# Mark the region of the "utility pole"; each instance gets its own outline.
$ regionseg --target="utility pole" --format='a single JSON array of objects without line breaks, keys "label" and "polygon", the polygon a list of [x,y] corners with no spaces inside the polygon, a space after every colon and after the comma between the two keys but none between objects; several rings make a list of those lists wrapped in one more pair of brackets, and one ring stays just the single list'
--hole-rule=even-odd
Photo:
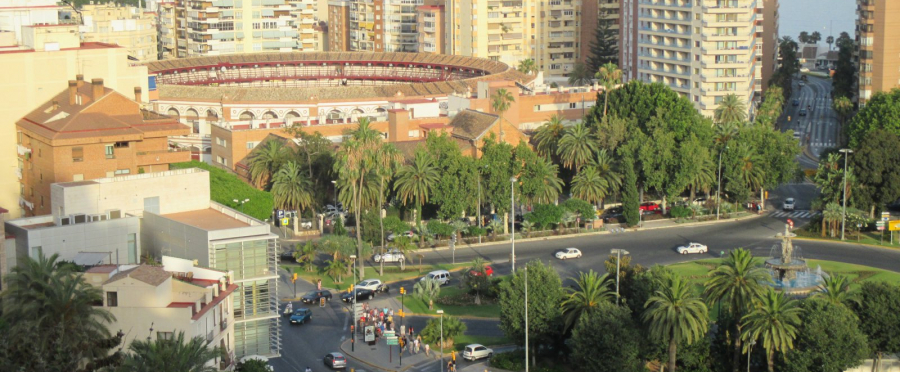
[{"label": "utility pole", "polygon": [[626,250],[622,249],[612,249],[611,254],[617,254],[616,279],[616,305],[619,305],[619,296],[620,290],[619,292],[620,279],[619,281],[620,275],[620,263],[622,254],[627,255],[630,253]]},{"label": "utility pole", "polygon": [[528,288],[527,265],[524,269],[525,285],[525,358],[526,356],[525,365],[525,372],[529,372],[529,348],[528,325]]},{"label": "utility pole", "polygon": [[844,175],[843,184],[843,190],[842,188],[843,198],[842,216],[841,227],[841,240],[843,241],[845,238],[846,207],[847,197],[847,175],[848,171],[847,166],[848,154],[854,152],[849,149],[842,149],[838,151],[845,155]]},{"label": "utility pole", "polygon": [[515,219],[515,203],[514,190],[515,182],[517,182],[517,178],[514,176],[510,178],[511,186],[511,198],[510,221],[511,249],[511,258],[512,272],[515,273],[515,263],[516,259],[515,254],[515,231],[514,227]]}]

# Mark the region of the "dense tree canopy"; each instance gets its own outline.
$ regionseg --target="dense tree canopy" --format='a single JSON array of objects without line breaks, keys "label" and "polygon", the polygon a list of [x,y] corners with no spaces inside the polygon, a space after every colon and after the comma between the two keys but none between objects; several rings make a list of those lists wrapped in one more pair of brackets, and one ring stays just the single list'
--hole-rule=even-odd
[{"label": "dense tree canopy", "polygon": [[859,112],[848,124],[845,130],[849,143],[852,148],[858,148],[860,143],[867,133],[876,129],[884,129],[885,131],[900,135],[900,89],[894,89],[889,92],[883,92],[875,93],[862,109]]},{"label": "dense tree canopy", "polygon": [[865,334],[859,328],[859,321],[853,312],[844,306],[817,299],[807,299],[802,302],[801,326],[798,330],[794,349],[786,353],[777,370],[789,372],[817,372],[842,371],[860,365],[862,361],[870,355]]},{"label": "dense tree canopy", "polygon": [[900,199],[900,138],[899,134],[877,129],[868,133],[862,140],[849,159],[855,174],[858,184],[853,195],[854,204],[859,208],[869,212],[873,212],[882,209],[884,205]]},{"label": "dense tree canopy", "polygon": [[600,302],[596,309],[584,313],[576,324],[572,334],[572,360],[585,371],[610,372],[636,372],[643,371],[643,359],[640,353],[640,336],[638,329],[627,308],[614,305],[608,302]]}]

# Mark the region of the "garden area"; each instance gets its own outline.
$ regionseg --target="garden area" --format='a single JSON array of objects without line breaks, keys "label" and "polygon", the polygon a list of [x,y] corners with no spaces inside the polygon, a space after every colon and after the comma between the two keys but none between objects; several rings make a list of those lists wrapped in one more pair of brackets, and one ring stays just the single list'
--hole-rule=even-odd
[{"label": "garden area", "polygon": [[[274,204],[273,197],[271,193],[257,189],[240,179],[232,173],[199,161],[192,161],[188,162],[170,164],[171,169],[199,168],[209,172],[210,182],[210,196],[213,201],[234,209],[239,210],[257,219],[264,221],[271,218]],[[233,200],[244,200],[249,199],[247,203],[238,206]]]}]

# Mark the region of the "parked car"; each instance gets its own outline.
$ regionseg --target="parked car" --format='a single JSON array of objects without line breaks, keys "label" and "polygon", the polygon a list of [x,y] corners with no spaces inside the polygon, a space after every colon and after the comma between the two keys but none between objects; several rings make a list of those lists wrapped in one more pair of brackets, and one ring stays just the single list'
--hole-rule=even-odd
[{"label": "parked car", "polygon": [[301,219],[299,222],[299,227],[305,229],[312,229],[313,227],[313,223],[311,220],[307,219]]},{"label": "parked car", "polygon": [[463,359],[473,361],[484,358],[491,358],[493,354],[493,350],[484,346],[480,344],[472,344],[466,346],[463,353]]},{"label": "parked car", "polygon": [[377,292],[387,292],[388,286],[378,279],[366,279],[356,284],[355,287],[361,289],[366,289],[371,290]]},{"label": "parked car", "polygon": [[566,248],[562,250],[555,253],[555,257],[558,259],[563,260],[571,258],[578,258],[582,257],[582,253],[579,249],[570,247],[571,248]]},{"label": "parked car", "polygon": [[405,231],[407,232],[397,233],[390,233],[386,238],[386,240],[390,242],[394,241],[397,237],[403,236],[412,239],[415,235],[416,234],[412,231]]},{"label": "parked car", "polygon": [[804,87],[806,85],[805,82],[801,81],[800,83],[799,81],[799,86],[802,87]]},{"label": "parked car", "polygon": [[708,252],[708,246],[698,243],[691,242],[687,245],[678,247],[676,250],[678,254],[700,253],[704,253]]},{"label": "parked car", "polygon": [[608,222],[612,219],[620,220],[623,215],[623,209],[620,205],[616,207],[612,207],[604,211],[600,218],[602,218],[604,222]]},{"label": "parked car", "polygon": [[296,309],[290,317],[290,324],[303,324],[311,320],[312,311],[306,308],[299,308],[301,309]]},{"label": "parked car", "polygon": [[445,270],[438,270],[430,272],[420,279],[420,281],[429,280],[437,280],[440,285],[446,285],[450,279],[450,275],[449,271]]},{"label": "parked car", "polygon": [[657,203],[651,202],[647,202],[640,204],[640,207],[639,207],[641,211],[655,211],[659,209],[660,207]]},{"label": "parked car", "polygon": [[800,109],[799,114],[799,116],[806,116],[807,114],[807,109]]},{"label": "parked car", "polygon": [[347,361],[345,356],[341,353],[337,352],[333,352],[326,355],[323,359],[323,363],[327,366],[334,369],[341,369],[347,367]]},{"label": "parked car", "polygon": [[309,304],[318,303],[322,297],[327,301],[330,301],[332,298],[332,294],[327,290],[314,290],[307,293],[301,297],[301,302]]},{"label": "parked car", "polygon": [[481,271],[475,270],[470,270],[468,274],[471,276],[476,277],[484,275],[490,277],[494,274],[494,269],[490,266],[485,264],[483,274]]},{"label": "parked car", "polygon": [[793,99],[792,102],[792,106],[796,106],[795,107],[800,105],[800,100],[798,99]]},{"label": "parked car", "polygon": [[341,297],[342,301],[348,303],[352,302],[353,297],[353,293],[356,293],[356,301],[358,302],[364,300],[372,300],[375,296],[375,291],[368,289],[363,289],[356,288],[352,291],[348,292],[344,292]]},{"label": "parked car", "polygon": [[377,263],[380,262],[401,262],[405,260],[405,256],[397,249],[391,249],[383,254],[377,254],[373,257],[373,261]]},{"label": "parked car", "polygon": [[788,211],[793,211],[795,208],[795,202],[794,198],[787,198],[783,203],[783,210]]}]

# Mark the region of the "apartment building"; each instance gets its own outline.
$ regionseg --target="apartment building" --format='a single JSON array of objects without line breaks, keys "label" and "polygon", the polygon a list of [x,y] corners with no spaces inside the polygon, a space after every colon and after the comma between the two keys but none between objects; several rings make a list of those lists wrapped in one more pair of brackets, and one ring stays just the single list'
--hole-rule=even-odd
[{"label": "apartment building", "polygon": [[327,51],[350,51],[350,17],[349,12],[351,3],[347,0],[329,0],[327,6],[327,22],[329,30],[327,37]]},{"label": "apartment building", "polygon": [[620,64],[623,45],[619,29],[622,24],[630,24],[623,19],[623,14],[620,8],[624,5],[621,0],[591,0],[587,1],[583,1],[582,8],[583,13],[579,38],[579,48],[580,62],[586,63],[591,55],[591,44],[596,38],[596,31],[601,20],[607,22],[609,29],[616,37],[618,44],[620,55],[619,60],[615,63]]},{"label": "apartment building", "polygon": [[763,0],[763,8],[761,13],[757,12],[757,18],[761,23],[762,30],[761,61],[761,80],[763,93],[768,87],[769,82],[778,66],[779,31],[780,9],[780,4],[779,0]]},{"label": "apartment building", "polygon": [[159,60],[177,58],[177,39],[175,26],[177,21],[176,13],[177,7],[175,1],[158,1],[153,8],[149,8],[156,12],[157,18],[158,58]]},{"label": "apartment building", "polygon": [[291,13],[292,23],[297,33],[297,50],[302,51],[323,51],[327,50],[326,36],[327,27],[323,25],[325,20],[319,20],[317,0],[288,0],[288,4],[292,7]]},{"label": "apartment building", "polygon": [[192,130],[174,119],[143,110],[138,102],[142,100],[140,88],[135,88],[135,101],[103,85],[105,80],[97,78],[87,83],[78,74],[78,79],[69,81],[67,88],[16,122],[16,147],[18,155],[16,175],[20,183],[20,203],[26,205],[26,216],[50,214],[51,183],[77,181],[131,174],[158,172],[168,170],[170,163],[189,161],[191,153],[168,147],[168,136],[187,135]]},{"label": "apartment building", "polygon": [[22,31],[22,27],[36,25],[53,25],[59,23],[59,11],[65,7],[57,4],[57,0],[4,0],[0,6],[0,31],[8,31],[14,33],[16,42],[21,45],[24,41]]},{"label": "apartment building", "polygon": [[233,296],[238,287],[233,281],[233,273],[196,266],[192,261],[163,255],[161,266],[141,265],[103,265],[90,268],[83,274],[86,282],[102,291],[103,303],[99,306],[113,315],[115,319],[107,325],[111,333],[124,332],[122,348],[126,350],[133,341],[172,339],[177,334],[182,331],[186,340],[198,337],[205,340],[208,348],[219,347],[221,353],[215,358],[207,362],[207,366],[220,370],[230,370],[236,362],[235,354]]},{"label": "apartment building", "polygon": [[83,42],[100,42],[109,44],[118,45],[128,50],[128,55],[133,60],[141,62],[149,61],[158,59],[158,35],[155,14],[145,12],[141,9],[133,6],[120,6],[113,3],[83,5],[80,11],[81,23],[79,28]]},{"label": "apartment building", "polygon": [[[329,32],[346,34],[348,44],[342,49],[331,48],[330,51],[361,51],[384,52],[418,52],[418,36],[417,6],[424,5],[424,0],[334,0],[328,2],[329,10]],[[340,35],[336,40],[328,42],[330,46],[340,47],[343,39]]]},{"label": "apartment building", "polygon": [[445,43],[446,32],[445,27],[446,17],[444,5],[422,5],[417,8],[417,27],[419,31],[418,48],[418,53],[425,53],[446,54]]},{"label": "apartment building", "polygon": [[859,68],[858,81],[859,92],[858,99],[859,106],[864,106],[874,93],[889,91],[894,88],[900,87],[900,2],[893,0],[857,0],[858,7],[857,12],[859,16],[856,23],[856,39],[858,43],[858,64]]},{"label": "apartment building", "polygon": [[716,107],[726,95],[733,94],[745,102],[751,117],[755,106],[752,102],[760,90],[761,76],[757,66],[762,57],[761,44],[762,34],[758,25],[758,15],[761,11],[763,0],[647,0],[637,2],[637,78],[648,83],[663,83],[690,100],[704,116],[712,117]]}]

